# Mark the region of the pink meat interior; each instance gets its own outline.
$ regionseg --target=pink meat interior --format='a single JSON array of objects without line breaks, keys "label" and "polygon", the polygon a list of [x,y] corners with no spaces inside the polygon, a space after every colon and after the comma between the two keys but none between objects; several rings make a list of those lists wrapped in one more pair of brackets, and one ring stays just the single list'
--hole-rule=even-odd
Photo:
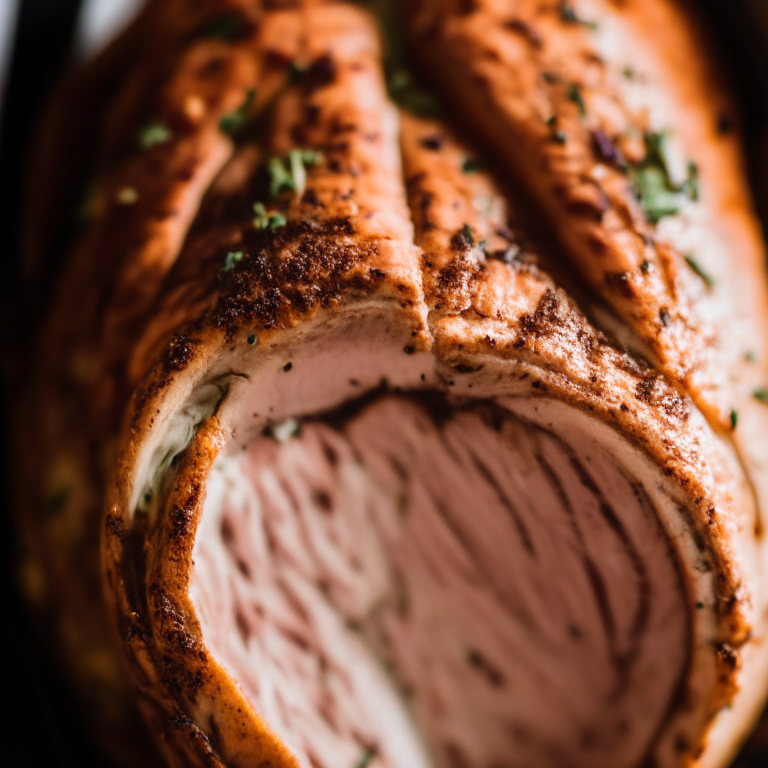
[{"label": "pink meat interior", "polygon": [[444,402],[388,393],[344,413],[304,421],[298,434],[278,440],[264,435],[235,458],[220,460],[213,470],[196,547],[192,592],[207,646],[235,678],[255,708],[307,768],[435,766],[485,768],[505,766],[633,766],[642,762],[678,691],[687,660],[688,626],[683,587],[671,548],[643,486],[600,445],[575,431],[559,435],[523,421],[492,402],[451,408]]}]

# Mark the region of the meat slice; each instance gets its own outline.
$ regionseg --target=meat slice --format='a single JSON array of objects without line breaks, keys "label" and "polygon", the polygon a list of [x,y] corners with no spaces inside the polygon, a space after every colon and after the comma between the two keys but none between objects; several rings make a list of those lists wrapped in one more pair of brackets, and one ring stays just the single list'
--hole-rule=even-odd
[{"label": "meat slice", "polygon": [[[702,303],[661,272],[682,255],[659,244],[655,289],[607,307],[585,293],[562,263],[575,263],[588,281],[595,268],[569,233],[572,210],[554,216],[563,245],[552,249],[518,199],[529,197],[552,215],[531,177],[499,173],[446,119],[427,119],[398,108],[387,98],[377,22],[357,5],[335,2],[193,4],[179,1],[149,8],[140,20],[161,42],[168,27],[168,54],[118,89],[106,120],[124,137],[103,140],[99,173],[108,200],[78,242],[53,312],[53,333],[38,391],[52,394],[39,422],[51,429],[49,467],[65,463],[79,479],[61,517],[29,533],[41,552],[65,542],[48,573],[65,584],[74,551],[99,529],[107,607],[141,712],[169,764],[181,766],[472,766],[724,766],[757,713],[768,687],[768,583],[762,451],[753,431],[768,423],[759,401],[737,410],[755,420],[744,431],[724,426],[710,403],[745,397],[746,374],[698,388],[688,375],[709,343],[703,324],[685,322],[673,344],[644,320],[662,298],[673,318],[693,316]],[[440,27],[469,35],[497,6],[482,3],[415,5],[415,32],[429,11]],[[756,300],[742,310],[757,347],[767,348],[765,307]],[[464,61],[465,47],[441,48],[451,36],[434,33],[423,53],[444,52],[452,70]],[[135,128],[145,137],[147,103],[160,112],[149,148],[127,150]],[[522,3],[507,28],[538,50],[539,44]],[[490,140],[535,162],[538,149],[511,132]],[[91,285],[97,296],[67,319],[67,306]],[[495,123],[509,126],[509,103],[491,101]],[[76,617],[95,582],[78,577]],[[748,202],[741,200],[743,230],[728,219],[747,241],[752,233]],[[622,236],[607,220],[589,224],[607,237]],[[738,254],[756,284],[764,279],[756,266]],[[650,363],[616,337],[653,352]],[[606,16],[620,20],[636,11],[615,8]],[[104,259],[112,233],[122,246]],[[578,54],[564,42],[563,67]],[[594,96],[616,97],[601,80]],[[766,375],[764,356],[748,376]],[[105,651],[102,665],[120,680]],[[487,58],[471,54],[466,71]]]},{"label": "meat slice", "polygon": [[621,338],[642,353],[686,391],[718,429],[728,430],[731,409],[754,408],[749,392],[736,383],[753,375],[744,355],[751,343],[754,312],[766,302],[764,287],[748,281],[736,288],[732,254],[737,252],[748,269],[761,269],[764,259],[759,227],[745,202],[737,132],[719,130],[722,116],[735,114],[716,71],[699,53],[708,42],[696,19],[679,3],[630,0],[618,14],[611,0],[542,3],[537,0],[453,2],[449,0],[416,0],[401,4],[410,21],[413,49],[462,121],[476,132],[492,164],[524,182],[528,193],[537,200],[582,279],[622,320]]},{"label": "meat slice", "polygon": [[[573,415],[552,430],[514,414],[520,403],[452,407],[443,399],[382,395],[340,414],[304,421],[300,433],[280,442],[269,436],[254,442],[243,455],[216,462],[193,555],[196,565],[189,592],[210,651],[237,678],[246,696],[305,765],[353,765],[368,751],[374,765],[637,765],[663,726],[685,676],[690,628],[684,588],[673,545],[659,523],[659,509],[670,500],[650,497]],[[420,727],[433,755],[431,760],[411,722]]]}]

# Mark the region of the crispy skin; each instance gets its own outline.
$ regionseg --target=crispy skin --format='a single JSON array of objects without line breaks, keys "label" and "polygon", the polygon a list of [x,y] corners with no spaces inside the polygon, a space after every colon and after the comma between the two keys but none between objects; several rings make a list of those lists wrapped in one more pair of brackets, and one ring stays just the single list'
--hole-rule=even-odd
[{"label": "crispy skin", "polygon": [[[415,50],[463,121],[488,142],[489,158],[525,184],[549,219],[579,274],[594,292],[603,298],[632,330],[650,359],[696,400],[712,422],[726,429],[731,407],[752,407],[744,393],[722,382],[723,362],[750,377],[742,354],[763,337],[761,329],[747,319],[766,308],[763,282],[745,285],[732,294],[716,284],[734,277],[730,249],[749,271],[764,270],[759,230],[745,200],[737,133],[718,134],[718,117],[735,113],[711,66],[697,53],[706,44],[695,22],[674,3],[624,2],[614,19],[611,2],[583,2],[573,11],[578,21],[563,19],[562,4],[523,0],[511,4],[486,0],[468,4],[423,0],[403,5],[409,15]],[[623,163],[639,163],[645,155],[642,137],[645,131],[671,131],[682,159],[696,162],[701,180],[700,201],[686,205],[679,232],[646,221]],[[684,262],[684,256],[699,251],[729,311],[718,315],[716,328],[702,308],[701,287]],[[708,252],[707,235],[718,243]]]},{"label": "crispy skin", "polygon": [[[745,727],[762,692],[759,647],[768,619],[759,595],[767,548],[755,549],[768,503],[764,434],[768,431],[768,410],[750,394],[768,378],[768,320],[759,240],[740,166],[736,136],[715,136],[716,110],[728,102],[718,89],[709,107],[702,96],[708,69],[680,14],[665,0],[612,7],[599,15],[639,25],[637,51],[652,95],[660,89],[658,74],[680,67],[652,42],[655,26],[665,24],[681,61],[697,63],[689,80],[672,83],[680,105],[673,127],[699,165],[704,193],[682,235],[732,244],[704,252],[716,282],[708,291],[662,231],[646,223],[620,169],[596,154],[595,131],[612,138],[627,127],[646,128],[645,117],[630,107],[616,66],[598,60],[590,33],[581,24],[563,23],[554,4],[500,3],[409,3],[418,54],[449,82],[463,115],[505,166],[505,182],[530,194],[560,236],[563,255],[631,330],[653,365],[618,347],[590,321],[539,260],[523,215],[488,172],[462,170],[463,160],[479,154],[442,123],[400,114],[386,99],[375,23],[355,6],[313,2],[151,4],[116,49],[74,86],[84,104],[99,100],[103,112],[83,145],[99,187],[89,226],[76,240],[47,324],[35,379],[23,411],[22,497],[29,548],[28,584],[42,606],[63,605],[59,633],[79,684],[107,700],[105,740],[124,722],[125,689],[98,604],[98,533],[103,536],[103,585],[145,717],[169,759],[177,765],[293,764],[293,759],[208,651],[187,592],[207,473],[230,435],[215,413],[202,423],[174,470],[172,486],[149,528],[134,507],[136,466],[148,441],[183,407],[190,390],[225,357],[259,339],[259,349],[285,345],[314,323],[357,307],[382,307],[405,356],[429,353],[438,384],[466,396],[492,371],[525,396],[558,399],[581,409],[640,447],[680,491],[687,521],[715,574],[714,635],[692,650],[691,679],[700,662],[717,678],[688,727],[693,737],[681,752],[694,761],[720,708],[734,700],[740,663],[755,671],[733,709],[731,733]],[[271,195],[265,165],[296,147],[321,151],[321,160],[307,166],[306,190]],[[70,176],[45,186],[28,230],[60,209]],[[170,126],[172,139],[140,152],[135,134],[151,120]],[[41,177],[75,130],[69,119],[39,159]],[[220,119],[247,104],[248,124],[233,138],[220,130]],[[255,229],[253,204],[285,216],[285,227]],[[738,738],[728,735],[705,754],[703,765],[721,765]],[[205,31],[235,10],[237,32],[224,38]],[[57,244],[31,235],[28,254],[36,264]],[[555,143],[545,120],[555,112],[568,143]],[[570,82],[582,83],[587,117],[567,94]],[[221,379],[222,401],[234,387],[232,371]],[[101,516],[106,472],[111,472],[106,516]],[[727,421],[732,407],[741,415],[735,432]],[[703,320],[715,312],[719,336]],[[540,80],[552,67],[558,81]]]}]

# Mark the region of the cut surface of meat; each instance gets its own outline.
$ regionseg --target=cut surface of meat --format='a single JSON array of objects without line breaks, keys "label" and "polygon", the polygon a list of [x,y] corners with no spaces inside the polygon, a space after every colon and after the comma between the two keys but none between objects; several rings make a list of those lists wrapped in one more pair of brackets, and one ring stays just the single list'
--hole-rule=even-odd
[{"label": "cut surface of meat", "polygon": [[353,765],[367,752],[374,766],[631,766],[639,764],[679,690],[687,662],[688,624],[685,590],[672,545],[640,480],[590,437],[575,430],[561,435],[516,417],[502,406],[489,403],[453,408],[443,399],[383,394],[335,416],[279,425],[274,435],[254,441],[242,455],[220,459],[213,469],[195,551],[191,593],[209,649],[240,683],[246,696],[305,766]]}]

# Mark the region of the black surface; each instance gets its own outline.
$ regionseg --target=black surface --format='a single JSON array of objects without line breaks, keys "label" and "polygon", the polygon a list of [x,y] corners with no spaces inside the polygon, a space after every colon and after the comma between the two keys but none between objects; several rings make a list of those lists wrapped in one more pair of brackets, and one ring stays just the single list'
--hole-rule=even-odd
[{"label": "black surface", "polygon": [[29,628],[27,616],[14,586],[12,568],[15,541],[10,511],[8,444],[8,393],[16,373],[17,356],[14,348],[26,332],[11,322],[15,309],[23,299],[19,291],[18,228],[24,173],[34,132],[43,105],[59,75],[66,67],[81,0],[21,0],[16,27],[15,43],[5,84],[0,135],[0,242],[2,301],[3,351],[0,357],[2,368],[0,396],[4,405],[0,417],[3,456],[1,461],[3,510],[0,532],[2,543],[3,660],[1,685],[6,701],[0,727],[1,763],[4,768],[63,768],[99,765],[88,749],[78,723],[74,722],[67,694],[50,663],[39,653]]},{"label": "black surface", "polygon": [[[19,210],[25,167],[35,124],[41,108],[56,79],[66,65],[80,0],[22,0],[17,27],[16,44],[6,85],[0,140],[0,256],[2,260],[2,314],[4,349],[0,354],[2,403],[9,403],[8,392],[17,360],[5,340],[20,338],[26,331],[9,323],[13,308],[20,302],[17,251]],[[4,504],[0,532],[2,540],[2,602],[5,640],[1,682],[5,703],[0,734],[2,749],[0,763],[7,768],[61,767],[99,765],[87,748],[80,725],[74,719],[65,690],[53,669],[38,652],[12,581],[13,535],[8,492],[8,460],[0,461]],[[768,74],[765,69],[768,46],[745,14],[734,12],[734,0],[700,0],[700,5],[713,14],[714,31],[733,68],[734,80],[744,99],[751,134],[764,129],[768,120]],[[739,768],[765,768],[768,764],[768,747],[765,741],[747,750],[738,763]],[[0,413],[0,432],[3,449],[7,452],[8,412],[3,409]]]}]

